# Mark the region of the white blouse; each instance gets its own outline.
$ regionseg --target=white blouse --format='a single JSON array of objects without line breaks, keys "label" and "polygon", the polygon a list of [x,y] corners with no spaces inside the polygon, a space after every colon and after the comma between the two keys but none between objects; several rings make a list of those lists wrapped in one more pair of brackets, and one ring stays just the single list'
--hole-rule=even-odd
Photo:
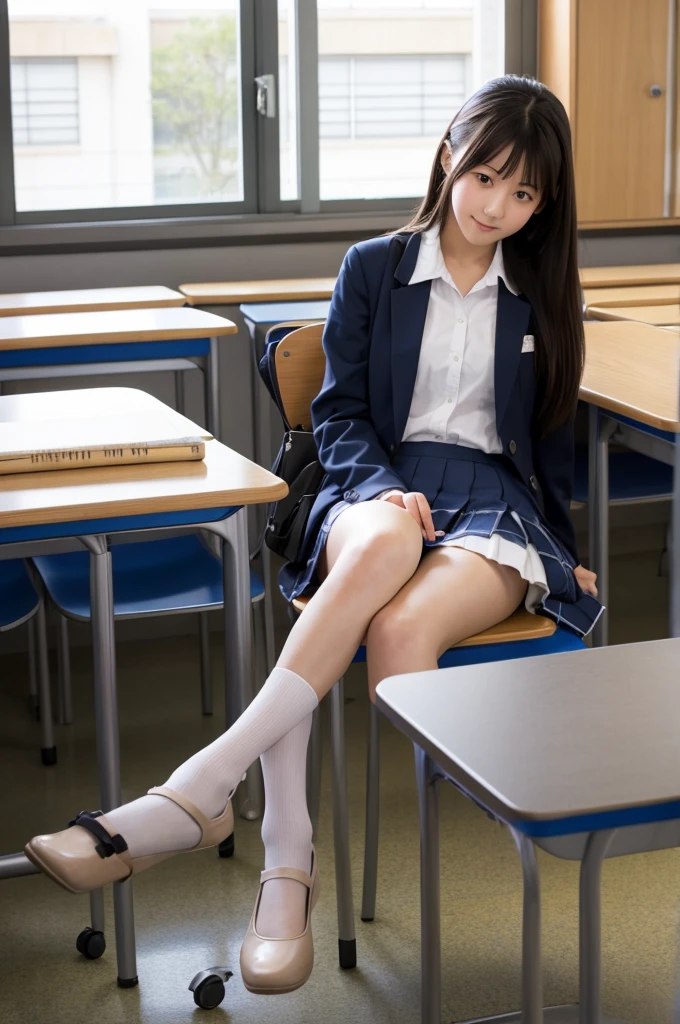
[{"label": "white blouse", "polygon": [[[503,260],[502,243],[498,241],[492,263],[485,274],[463,298],[447,269],[440,247],[438,226],[423,233],[416,265],[408,285],[427,280],[432,282],[412,401],[402,441],[435,441],[458,444],[492,453],[502,453],[502,444],[497,434],[494,379],[496,318],[499,276],[513,294],[519,294],[507,277]],[[499,563],[515,568],[528,583],[524,606],[533,613],[549,591],[544,567],[537,550],[530,543],[525,548],[497,534],[487,538],[470,535],[444,543],[473,551]],[[379,498],[393,492],[385,491]]]},{"label": "white blouse", "polygon": [[428,280],[432,282],[411,406],[402,441],[442,441],[479,449],[489,453],[503,452],[496,428],[494,377],[495,335],[499,276],[513,293],[518,294],[506,275],[501,242],[497,243],[492,263],[483,276],[463,298],[446,267],[439,242],[439,227],[434,227],[423,233],[416,264],[409,285]]}]

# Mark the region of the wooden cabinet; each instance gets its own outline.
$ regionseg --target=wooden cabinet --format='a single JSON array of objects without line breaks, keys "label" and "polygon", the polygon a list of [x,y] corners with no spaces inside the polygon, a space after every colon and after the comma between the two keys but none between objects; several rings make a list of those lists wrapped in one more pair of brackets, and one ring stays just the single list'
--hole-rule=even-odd
[{"label": "wooden cabinet", "polygon": [[576,175],[578,217],[581,227],[657,224],[673,221],[680,215],[680,199],[677,195],[676,123],[677,95],[674,54],[677,17],[673,0],[539,0],[539,54],[538,75],[564,102],[572,125]]}]

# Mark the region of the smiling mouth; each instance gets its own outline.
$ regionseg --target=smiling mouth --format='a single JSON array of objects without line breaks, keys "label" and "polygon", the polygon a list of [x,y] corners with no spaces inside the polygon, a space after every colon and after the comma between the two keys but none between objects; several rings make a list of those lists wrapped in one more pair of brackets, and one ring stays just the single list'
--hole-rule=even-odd
[{"label": "smiling mouth", "polygon": [[489,225],[483,224],[485,223],[478,221],[473,215],[473,219],[477,225],[487,230],[494,229],[495,231],[495,226]]}]

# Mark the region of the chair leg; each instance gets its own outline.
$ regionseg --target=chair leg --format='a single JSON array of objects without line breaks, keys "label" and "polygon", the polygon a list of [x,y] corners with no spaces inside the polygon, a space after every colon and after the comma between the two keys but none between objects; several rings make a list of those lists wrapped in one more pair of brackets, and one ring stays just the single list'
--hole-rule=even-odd
[{"label": "chair leg", "polygon": [[271,674],[276,662],[276,654],[274,620],[272,588],[270,566],[270,553],[264,542],[262,546],[261,559],[264,588],[263,608],[265,631],[265,643],[267,666],[267,674]]},{"label": "chair leg", "polygon": [[28,621],[28,648],[29,670],[29,712],[38,720],[39,718],[38,677],[37,665],[35,616]]},{"label": "chair leg", "polygon": [[308,749],[307,764],[307,803],[314,834],[316,837],[320,802],[320,789],[322,764],[321,710],[319,705],[313,713],[312,727]]},{"label": "chair leg", "polygon": [[213,715],[213,694],[211,670],[209,624],[208,612],[199,613],[200,656],[201,690],[202,710],[203,715]]},{"label": "chair leg", "polygon": [[365,921],[373,921],[375,916],[377,881],[379,829],[379,798],[380,764],[379,732],[380,716],[377,707],[372,702],[370,706],[367,769],[364,868],[361,919]]},{"label": "chair leg", "polygon": [[339,961],[342,968],[356,967],[356,943],[354,921],[349,834],[349,826],[344,718],[344,682],[342,677],[331,690],[331,732],[334,834],[337,902],[339,937]]},{"label": "chair leg", "polygon": [[68,621],[66,617],[58,613],[57,657],[58,661],[57,721],[61,724],[72,724],[73,720],[72,691],[72,684],[68,627]]},{"label": "chair leg", "polygon": [[37,662],[40,709],[41,750],[41,757],[43,765],[54,765],[57,760],[57,753],[54,739],[48,658],[46,619],[45,604],[41,598],[36,618],[36,624],[38,656]]}]

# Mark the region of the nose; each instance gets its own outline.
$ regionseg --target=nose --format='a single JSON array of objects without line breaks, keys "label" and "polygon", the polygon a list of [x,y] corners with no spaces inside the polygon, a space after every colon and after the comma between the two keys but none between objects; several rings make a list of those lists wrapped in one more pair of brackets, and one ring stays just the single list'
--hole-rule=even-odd
[{"label": "nose", "polygon": [[503,218],[504,214],[505,199],[500,193],[499,189],[495,195],[489,195],[485,204],[484,209],[485,215],[494,220],[499,220]]}]

